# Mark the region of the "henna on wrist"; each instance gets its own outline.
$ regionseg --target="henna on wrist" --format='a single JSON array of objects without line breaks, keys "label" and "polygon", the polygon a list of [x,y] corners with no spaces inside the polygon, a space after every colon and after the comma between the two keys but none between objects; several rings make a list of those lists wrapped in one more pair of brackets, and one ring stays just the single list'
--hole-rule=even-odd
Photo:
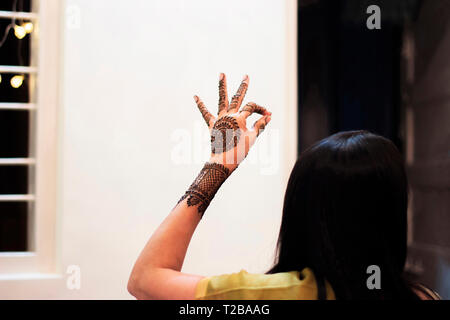
[{"label": "henna on wrist", "polygon": [[218,190],[230,174],[230,170],[221,164],[215,163],[206,163],[205,165],[195,180],[178,203],[187,198],[187,203],[188,207],[193,206],[198,206],[198,212],[202,218],[203,215]]}]

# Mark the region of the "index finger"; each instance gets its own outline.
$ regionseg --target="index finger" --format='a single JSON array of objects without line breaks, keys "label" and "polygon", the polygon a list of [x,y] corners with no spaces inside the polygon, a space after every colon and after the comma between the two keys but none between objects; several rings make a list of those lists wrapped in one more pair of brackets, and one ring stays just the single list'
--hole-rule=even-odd
[{"label": "index finger", "polygon": [[249,102],[241,109],[240,114],[242,116],[243,116],[245,120],[247,118],[254,113],[257,113],[261,115],[271,115],[271,113],[265,108],[253,102]]}]

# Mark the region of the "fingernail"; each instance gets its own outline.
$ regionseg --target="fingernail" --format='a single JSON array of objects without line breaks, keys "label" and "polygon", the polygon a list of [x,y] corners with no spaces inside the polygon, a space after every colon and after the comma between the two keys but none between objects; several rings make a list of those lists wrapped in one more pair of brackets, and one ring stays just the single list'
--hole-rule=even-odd
[{"label": "fingernail", "polygon": [[243,81],[247,81],[249,79],[248,75],[245,75],[243,79]]},{"label": "fingernail", "polygon": [[223,80],[224,76],[224,73],[220,73],[219,80]]},{"label": "fingernail", "polygon": [[198,96],[194,95],[195,102],[198,102],[198,98],[199,100]]}]

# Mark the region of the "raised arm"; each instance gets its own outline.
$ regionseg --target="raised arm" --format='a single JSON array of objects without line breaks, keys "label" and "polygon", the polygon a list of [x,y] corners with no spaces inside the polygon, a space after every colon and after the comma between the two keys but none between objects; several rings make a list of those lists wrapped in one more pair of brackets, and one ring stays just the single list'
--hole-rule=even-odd
[{"label": "raised arm", "polygon": [[[249,82],[248,75],[244,78],[237,92],[229,103],[227,95],[226,77],[221,73],[219,83],[219,104],[217,117],[213,116],[198,97],[194,97],[198,107],[209,129],[211,136],[211,156],[187,191],[181,198],[178,203],[150,238],[137,260],[130,276],[128,284],[128,291],[138,299],[194,299],[196,286],[203,276],[186,274],[181,272],[183,263],[189,243],[194,232],[203,215],[219,188],[247,155],[256,138],[264,129],[271,119],[271,113],[264,108],[254,103],[249,103],[239,110],[248,87]],[[246,125],[246,119],[253,113],[258,113],[262,115],[249,130]]]}]

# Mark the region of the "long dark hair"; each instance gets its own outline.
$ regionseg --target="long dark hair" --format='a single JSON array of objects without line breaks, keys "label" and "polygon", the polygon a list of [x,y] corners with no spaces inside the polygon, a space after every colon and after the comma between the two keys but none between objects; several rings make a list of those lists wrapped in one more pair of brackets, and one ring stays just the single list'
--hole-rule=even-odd
[{"label": "long dark hair", "polygon": [[[404,278],[404,269],[407,251],[407,222],[408,184],[402,157],[398,150],[390,140],[366,131],[350,131],[335,134],[317,143],[302,153],[292,171],[285,194],[283,214],[277,247],[276,263],[268,273],[286,272],[310,267],[316,275],[329,281],[338,299],[417,299]],[[367,268],[372,265],[379,266],[381,273],[381,289],[368,289],[367,280],[371,274],[367,274]]]}]

